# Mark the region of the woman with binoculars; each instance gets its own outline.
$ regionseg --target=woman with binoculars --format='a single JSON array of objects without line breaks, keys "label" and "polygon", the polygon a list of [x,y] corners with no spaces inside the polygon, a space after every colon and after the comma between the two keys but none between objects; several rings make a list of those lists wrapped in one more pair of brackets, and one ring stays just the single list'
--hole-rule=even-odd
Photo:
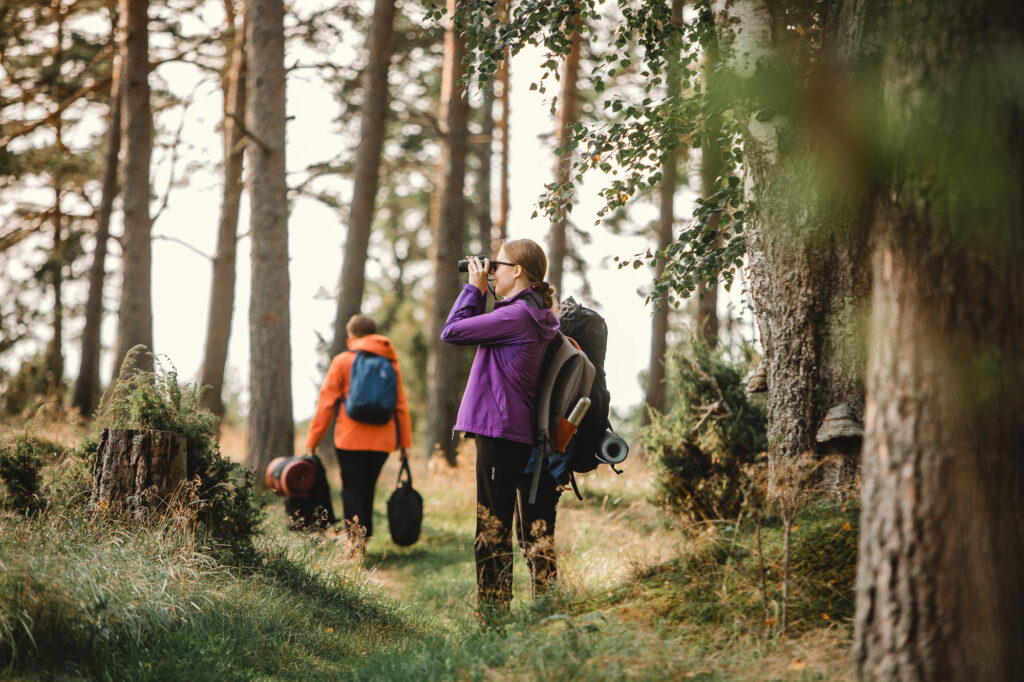
[{"label": "woman with binoculars", "polygon": [[[518,539],[528,561],[534,589],[546,587],[555,570],[554,537],[555,509],[560,492],[553,478],[545,475],[534,505],[526,502],[531,477],[524,473],[533,451],[537,384],[546,345],[555,336],[560,324],[554,312],[557,302],[554,289],[544,279],[548,261],[541,247],[529,238],[505,242],[494,260],[476,257],[467,260],[468,281],[453,306],[441,335],[444,342],[478,346],[455,426],[476,441],[477,515],[475,548],[478,602],[485,624],[491,616],[507,616],[512,598],[512,549],[511,532],[514,518],[518,517]],[[486,312],[488,277],[492,272],[496,299],[492,312]]]}]

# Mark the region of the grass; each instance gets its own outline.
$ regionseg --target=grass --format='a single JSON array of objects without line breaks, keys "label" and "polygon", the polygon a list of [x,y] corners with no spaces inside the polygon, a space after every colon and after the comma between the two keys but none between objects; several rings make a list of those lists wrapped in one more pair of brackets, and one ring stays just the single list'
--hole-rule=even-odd
[{"label": "grass", "polygon": [[[634,461],[622,477],[605,470],[582,478],[583,502],[568,492],[561,499],[556,535],[562,586],[549,600],[531,600],[523,561],[517,558],[512,618],[505,624],[481,631],[474,614],[475,576],[472,557],[475,499],[470,450],[457,470],[427,466],[413,453],[414,484],[426,498],[422,541],[410,548],[396,547],[389,539],[383,505],[397,474],[397,458],[389,460],[379,482],[374,536],[361,563],[354,562],[339,537],[288,533],[281,503],[274,501],[254,551],[242,558],[203,544],[184,514],[145,530],[85,514],[83,506],[59,499],[38,517],[0,514],[0,676],[22,679],[112,679],[607,680],[629,678],[652,680],[846,680],[851,625],[835,610],[827,621],[802,610],[789,637],[766,625],[751,524],[683,529],[666,521],[650,503],[651,473]],[[830,537],[842,537],[843,510],[821,504],[808,510],[796,525],[794,551],[809,567],[821,558],[811,550],[801,554],[801,537],[816,548]],[[781,530],[767,523],[762,535],[770,579],[768,601],[775,599]],[[336,464],[326,457],[336,508],[340,512]],[[809,588],[796,596],[823,599]]]}]

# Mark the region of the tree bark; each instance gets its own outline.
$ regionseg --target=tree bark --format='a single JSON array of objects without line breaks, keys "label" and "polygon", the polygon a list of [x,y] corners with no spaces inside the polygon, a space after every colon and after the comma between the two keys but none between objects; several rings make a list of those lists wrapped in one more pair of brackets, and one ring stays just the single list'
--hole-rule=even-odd
[{"label": "tree bark", "polygon": [[120,508],[135,511],[162,509],[187,476],[187,440],[183,436],[165,431],[124,429],[102,429],[93,476],[91,503],[101,509]]},{"label": "tree bark", "polygon": [[339,287],[338,305],[335,322],[334,339],[329,352],[332,357],[346,349],[347,333],[345,327],[351,316],[360,313],[365,286],[365,265],[373,221],[376,195],[378,191],[381,154],[388,121],[388,74],[391,55],[396,0],[376,0],[368,44],[369,58],[363,77],[364,99],[361,112],[361,134],[356,156],[354,189]]},{"label": "tree bark", "polygon": [[428,441],[442,453],[450,465],[456,465],[456,443],[453,437],[453,429],[465,380],[460,359],[463,349],[440,341],[441,331],[451,307],[461,288],[456,262],[463,254],[465,226],[465,202],[464,191],[468,135],[467,126],[469,110],[468,102],[458,83],[464,71],[463,60],[467,51],[451,20],[455,12],[456,0],[447,0],[448,23],[445,36],[443,75],[439,118],[443,125],[442,154],[436,185],[433,223],[435,242],[432,250],[435,288],[432,313],[428,366]]},{"label": "tree bark", "polygon": [[232,33],[232,51],[229,59],[224,111],[225,175],[216,254],[213,261],[212,278],[204,357],[200,377],[200,386],[209,387],[203,395],[202,404],[215,415],[223,417],[225,410],[222,396],[223,384],[234,306],[237,233],[240,200],[243,188],[244,138],[241,122],[244,118],[246,106],[246,80],[247,76],[246,49],[247,17],[243,13],[241,26],[235,26],[235,16],[228,16],[228,26]]},{"label": "tree bark", "polygon": [[1019,506],[1024,494],[1024,398],[1020,388],[1024,375],[1024,171],[1024,110],[1020,81],[1008,82],[1004,56],[1024,48],[1024,28],[1016,2],[976,0],[962,3],[894,3],[887,13],[885,36],[898,35],[900,40],[887,42],[882,78],[884,137],[893,161],[878,202],[872,243],[873,289],[863,465],[863,503],[855,642],[856,671],[861,679],[1019,680],[1024,662],[1024,529]]},{"label": "tree bark", "polygon": [[[558,147],[563,147],[569,140],[573,133],[572,128],[578,120],[579,104],[578,78],[582,48],[582,38],[581,27],[574,25],[570,36],[571,47],[565,61],[561,81],[562,87],[559,100],[558,128],[556,138]],[[561,210],[550,228],[549,239],[548,268],[547,280],[561,297],[564,265],[569,250],[567,233],[569,226],[568,210]],[[563,155],[556,156],[555,179],[559,186],[563,187],[570,182],[573,156],[571,152],[566,151]]]},{"label": "tree bark", "polygon": [[[500,89],[497,98],[501,104],[501,116],[496,123],[496,127],[500,134],[501,144],[499,206],[499,212],[495,226],[499,243],[508,239],[508,217],[510,209],[509,179],[510,129],[510,67],[511,49],[506,46],[503,60],[496,73],[496,80]],[[510,0],[499,0],[499,20],[507,21],[509,14],[509,6]]]},{"label": "tree bark", "polygon": [[494,136],[495,122],[493,114],[495,95],[494,83],[490,82],[483,86],[485,90],[481,107],[481,135],[482,139],[479,146],[479,159],[480,165],[477,186],[477,208],[478,234],[480,253],[487,255],[493,255],[492,238],[493,229],[491,191],[492,187],[492,162],[493,154],[492,149]]},{"label": "tree bark", "polygon": [[[724,166],[719,143],[721,127],[716,116],[711,116],[706,119],[702,143],[701,166],[701,190],[703,196],[706,200],[718,191],[717,183]],[[701,282],[697,289],[697,301],[696,328],[706,346],[711,349],[717,348],[719,331],[718,302],[718,281]],[[704,82],[706,90],[714,86],[710,72],[718,58],[717,50],[710,50],[706,57]],[[714,230],[718,230],[719,220],[717,216],[712,218],[710,227]]]},{"label": "tree bark", "polygon": [[[123,93],[124,119],[123,137],[125,146],[123,192],[124,235],[122,240],[123,272],[118,320],[117,342],[113,378],[118,376],[121,364],[130,349],[139,344],[153,350],[151,287],[151,219],[149,210],[150,192],[150,164],[153,130],[150,103],[148,41],[148,0],[120,0],[120,13],[122,25],[122,51],[124,67]],[[152,371],[152,357],[144,354],[138,358],[138,369]]]},{"label": "tree bark", "polygon": [[81,361],[74,391],[72,403],[82,416],[90,416],[98,407],[101,389],[99,371],[101,344],[100,333],[104,311],[103,300],[103,289],[105,278],[105,261],[108,246],[110,221],[114,201],[119,191],[118,174],[118,159],[121,145],[122,107],[121,84],[122,76],[122,59],[118,55],[113,63],[108,120],[108,139],[104,162],[103,183],[100,203],[97,212],[94,252],[89,274],[89,291],[85,309],[85,322],[81,344]]},{"label": "tree bark", "polygon": [[[669,328],[669,307],[663,304],[652,316],[652,329],[648,381],[645,394],[645,402],[648,408],[642,412],[641,427],[651,424],[651,410],[662,414],[665,410],[665,385],[667,354],[667,339]],[[660,214],[658,233],[658,252],[664,251],[674,241],[674,199],[678,186],[678,149],[665,151],[662,161],[662,178],[659,190]],[[671,98],[679,95],[681,80],[672,73],[679,60],[673,56],[673,64],[668,81],[667,96]],[[672,0],[672,21],[677,25],[682,23],[683,0]],[[657,260],[655,282],[662,277],[666,264],[664,260]]]},{"label": "tree bark", "polygon": [[250,334],[250,404],[247,463],[261,472],[273,457],[290,455],[294,448],[294,425],[292,413],[291,366],[287,214],[287,191],[285,169],[285,94],[283,0],[252,0],[249,7],[248,34],[249,53],[247,83],[248,100],[246,123],[250,136],[247,147],[251,178],[252,287],[249,312]]},{"label": "tree bark", "polygon": [[[846,404],[858,418],[863,412],[865,347],[861,317],[869,291],[869,267],[865,236],[870,216],[855,152],[842,148],[843,160],[822,159],[803,117],[799,121],[755,108],[740,112],[744,125],[745,197],[752,208],[746,215],[750,290],[756,311],[768,380],[767,408],[770,476],[774,484],[776,462],[818,449],[814,436],[826,413],[833,405]],[[779,74],[793,69],[792,45],[772,38],[784,32],[774,25],[769,3],[758,0],[738,0],[716,16],[723,44],[728,49],[731,68],[742,78],[754,79],[759,65]],[[849,60],[871,58],[870,45],[859,52],[846,45],[860,36],[856,31],[840,32],[827,25],[823,30],[835,43],[824,48],[841,66],[844,53]],[[806,100],[793,103],[792,115],[825,120],[825,126],[841,126],[843,119],[834,120],[821,110],[834,94],[806,91]],[[839,23],[860,17],[848,8],[828,18]],[[849,177],[836,178],[837,169],[849,169]],[[830,75],[839,80],[847,74],[841,71]],[[843,192],[833,191],[845,182]]]}]

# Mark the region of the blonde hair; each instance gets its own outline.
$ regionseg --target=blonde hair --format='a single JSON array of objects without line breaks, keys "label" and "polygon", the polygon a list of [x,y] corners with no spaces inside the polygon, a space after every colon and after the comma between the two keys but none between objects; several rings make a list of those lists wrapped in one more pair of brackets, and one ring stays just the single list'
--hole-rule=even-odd
[{"label": "blonde hair", "polygon": [[529,285],[534,290],[542,295],[544,308],[555,310],[557,303],[557,293],[554,287],[544,280],[547,269],[547,258],[542,248],[535,241],[528,239],[517,239],[503,242],[499,247],[504,250],[507,259],[521,267]]},{"label": "blonde hair", "polygon": [[346,325],[346,331],[349,336],[355,338],[363,337],[377,332],[377,327],[375,321],[370,317],[360,314],[354,314],[348,321]]}]

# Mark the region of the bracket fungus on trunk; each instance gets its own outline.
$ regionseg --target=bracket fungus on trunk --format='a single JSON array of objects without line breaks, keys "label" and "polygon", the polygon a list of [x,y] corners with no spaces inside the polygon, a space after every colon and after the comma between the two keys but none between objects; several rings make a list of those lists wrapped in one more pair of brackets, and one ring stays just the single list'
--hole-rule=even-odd
[{"label": "bracket fungus on trunk", "polygon": [[863,425],[848,406],[841,404],[829,409],[816,435],[816,442],[823,443],[842,438],[855,438],[859,439],[863,437]]},{"label": "bracket fungus on trunk", "polygon": [[748,394],[763,392],[767,392],[767,371],[765,362],[762,361],[747,381],[746,390]]}]

